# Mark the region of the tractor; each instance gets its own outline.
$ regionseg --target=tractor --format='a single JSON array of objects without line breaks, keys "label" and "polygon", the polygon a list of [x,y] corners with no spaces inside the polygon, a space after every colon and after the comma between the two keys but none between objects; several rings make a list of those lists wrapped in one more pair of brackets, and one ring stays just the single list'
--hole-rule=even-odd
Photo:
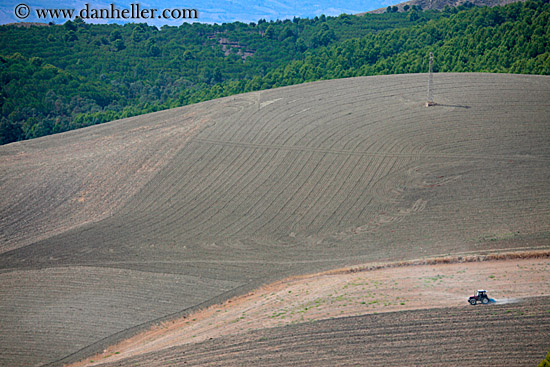
[{"label": "tractor", "polygon": [[485,290],[478,290],[476,295],[472,296],[469,297],[468,301],[471,305],[475,305],[479,302],[481,302],[483,304],[487,304],[491,301],[490,300],[487,295],[487,291]]}]

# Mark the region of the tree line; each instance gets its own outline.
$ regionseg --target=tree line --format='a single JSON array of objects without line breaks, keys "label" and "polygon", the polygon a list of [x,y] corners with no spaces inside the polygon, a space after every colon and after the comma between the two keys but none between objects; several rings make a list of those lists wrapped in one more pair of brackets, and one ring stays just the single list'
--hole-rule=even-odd
[{"label": "tree line", "polygon": [[368,75],[425,72],[427,68],[427,53],[432,50],[436,58],[435,71],[506,72],[513,73],[550,74],[550,8],[547,0],[531,0],[492,8],[478,8],[467,4],[439,12],[414,10],[360,16],[348,15],[272,21],[261,20],[248,24],[238,22],[215,25],[185,23],[178,27],[165,26],[160,29],[145,24],[105,25],[86,24],[82,21],[69,21],[62,25],[26,28],[11,26],[0,26],[0,144],[47,135],[122,118],[240,93],[318,80]]}]

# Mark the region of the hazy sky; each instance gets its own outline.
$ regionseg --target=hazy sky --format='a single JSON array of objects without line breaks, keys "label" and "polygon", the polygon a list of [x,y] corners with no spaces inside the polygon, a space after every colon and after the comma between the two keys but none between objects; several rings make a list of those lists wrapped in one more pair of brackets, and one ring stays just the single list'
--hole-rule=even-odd
[{"label": "hazy sky", "polygon": [[[392,2],[388,0],[309,0],[298,1],[278,0],[188,0],[167,0],[154,2],[125,0],[115,1],[92,1],[56,0],[37,1],[15,0],[0,0],[0,24],[24,21],[28,22],[63,23],[67,18],[48,17],[40,19],[37,14],[45,9],[74,9],[75,15],[84,10],[84,16],[91,16],[95,13],[99,15],[100,9],[110,10],[112,4],[120,11],[127,9],[126,17],[131,17],[132,3],[135,10],[144,11],[146,16],[151,15],[151,9],[157,9],[153,19],[135,18],[127,20],[134,22],[146,22],[159,26],[166,25],[178,25],[182,23],[182,19],[175,20],[162,18],[161,13],[164,9],[176,10],[173,14],[183,16],[182,9],[195,9],[199,12],[197,21],[208,23],[220,23],[238,21],[247,22],[256,22],[260,19],[272,20],[293,18],[294,16],[311,18],[318,15],[338,15],[344,13],[353,14],[375,9],[399,2],[399,1]],[[88,19],[87,22],[102,23],[113,22],[113,19]],[[16,17],[16,13],[20,15],[20,19]]]}]

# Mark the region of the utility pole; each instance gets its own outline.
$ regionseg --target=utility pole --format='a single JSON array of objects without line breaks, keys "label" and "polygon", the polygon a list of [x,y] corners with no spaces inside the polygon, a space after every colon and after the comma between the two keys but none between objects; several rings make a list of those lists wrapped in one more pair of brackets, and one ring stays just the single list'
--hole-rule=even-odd
[{"label": "utility pole", "polygon": [[432,106],[436,105],[435,104],[433,100],[433,89],[432,91],[433,85],[433,54],[431,51],[429,54],[429,70],[428,85],[427,98],[426,107]]}]

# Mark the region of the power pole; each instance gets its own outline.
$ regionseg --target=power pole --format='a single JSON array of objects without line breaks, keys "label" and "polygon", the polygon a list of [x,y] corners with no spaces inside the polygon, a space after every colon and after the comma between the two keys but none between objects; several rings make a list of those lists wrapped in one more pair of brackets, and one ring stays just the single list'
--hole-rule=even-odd
[{"label": "power pole", "polygon": [[436,105],[435,104],[433,100],[433,89],[432,91],[433,85],[433,54],[431,51],[429,54],[429,72],[428,85],[427,98],[426,107],[432,106]]}]

